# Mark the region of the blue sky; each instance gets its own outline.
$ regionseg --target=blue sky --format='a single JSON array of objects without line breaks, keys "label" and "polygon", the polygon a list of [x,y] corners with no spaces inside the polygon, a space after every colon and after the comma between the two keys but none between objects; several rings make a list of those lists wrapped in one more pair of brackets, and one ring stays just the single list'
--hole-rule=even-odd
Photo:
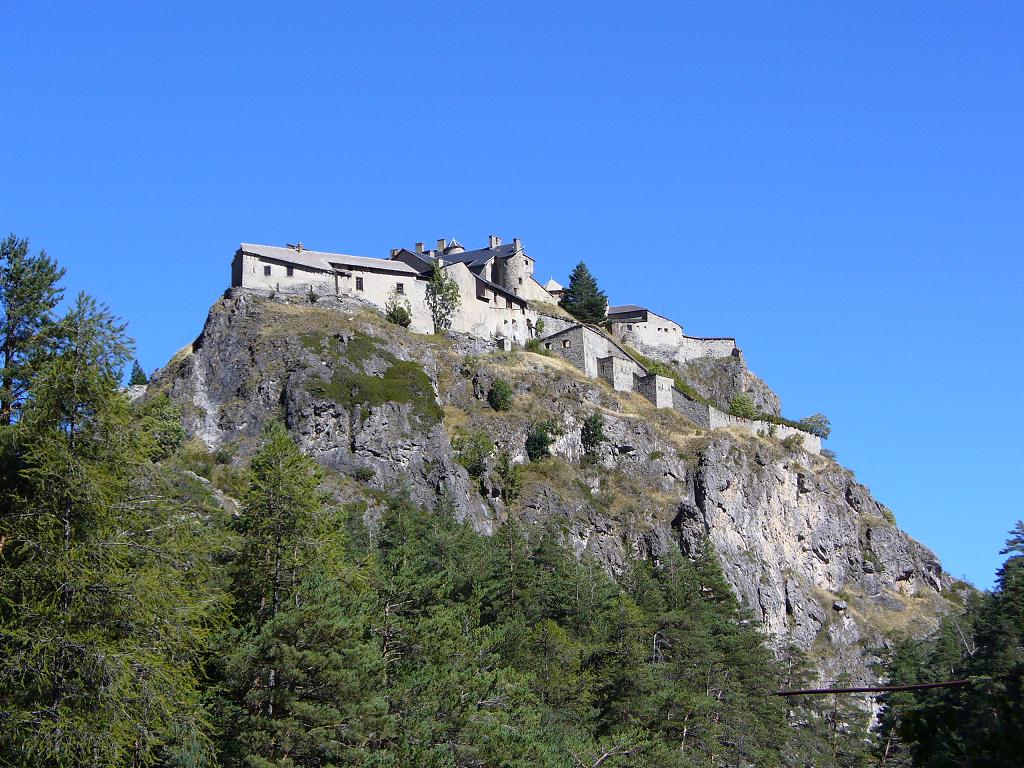
[{"label": "blue sky", "polygon": [[585,259],[614,302],[635,302],[663,310],[693,335],[736,335],[752,368],[781,395],[786,415],[829,414],[835,431],[828,445],[894,510],[902,527],[938,552],[949,572],[989,586],[1006,530],[1021,516],[1024,240],[1024,6],[1019,3],[784,4],[582,3],[453,4],[337,3],[25,3],[0,0],[5,31],[0,68],[5,114],[0,123],[0,229],[29,237],[67,266],[69,288],[90,290],[128,320],[146,369],[160,365],[199,332],[207,309],[229,283],[229,260],[239,242],[302,242],[311,248],[385,257],[391,247],[450,236],[479,247],[490,233],[523,239],[544,281]]}]

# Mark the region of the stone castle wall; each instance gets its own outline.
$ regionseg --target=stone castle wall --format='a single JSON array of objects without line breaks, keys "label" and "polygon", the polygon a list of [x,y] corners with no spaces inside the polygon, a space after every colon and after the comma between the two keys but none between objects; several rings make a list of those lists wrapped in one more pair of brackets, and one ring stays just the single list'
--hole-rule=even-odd
[{"label": "stone castle wall", "polygon": [[541,342],[547,351],[566,360],[593,378],[599,378],[607,382],[617,391],[636,391],[659,408],[672,408],[694,424],[705,429],[736,428],[750,433],[782,440],[794,435],[800,435],[804,449],[815,454],[821,453],[821,442],[818,437],[790,427],[759,420],[751,420],[729,415],[714,407],[693,399],[676,388],[671,378],[651,374],[612,340],[592,327],[577,325],[547,336]]}]

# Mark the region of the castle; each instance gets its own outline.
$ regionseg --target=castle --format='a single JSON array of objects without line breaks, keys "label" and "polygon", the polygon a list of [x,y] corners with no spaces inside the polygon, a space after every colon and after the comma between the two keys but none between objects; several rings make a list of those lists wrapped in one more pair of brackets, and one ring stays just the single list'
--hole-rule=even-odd
[{"label": "castle", "polygon": [[820,452],[820,439],[791,427],[735,417],[696,399],[676,388],[672,379],[651,372],[623,345],[629,345],[656,359],[681,365],[696,358],[742,356],[734,337],[706,338],[687,336],[679,324],[644,307],[632,305],[608,306],[606,330],[570,320],[556,306],[565,289],[552,279],[542,286],[535,278],[535,262],[517,237],[508,245],[492,234],[486,247],[467,251],[457,240],[437,239],[435,249],[426,250],[422,241],[412,250],[394,247],[387,259],[306,250],[301,243],[284,247],[241,243],[232,262],[232,288],[270,293],[355,296],[382,310],[394,297],[408,302],[412,316],[411,330],[426,334],[434,331],[426,297],[426,286],[437,263],[458,286],[461,302],[452,322],[452,330],[487,340],[494,340],[506,350],[534,339],[547,351],[567,360],[590,376],[605,380],[617,391],[638,392],[659,408],[671,408],[705,429],[732,427],[782,438],[799,434],[807,451]]}]

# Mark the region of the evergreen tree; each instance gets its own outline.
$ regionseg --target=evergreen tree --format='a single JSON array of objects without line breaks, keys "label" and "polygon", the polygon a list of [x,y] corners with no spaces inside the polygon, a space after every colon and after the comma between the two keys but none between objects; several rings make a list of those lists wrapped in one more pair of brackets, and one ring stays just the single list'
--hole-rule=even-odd
[{"label": "evergreen tree", "polygon": [[324,510],[319,490],[320,470],[297,447],[283,426],[276,422],[267,429],[262,447],[252,460],[248,489],[237,527],[241,541],[240,555],[235,563],[236,619],[239,627],[226,638],[218,712],[224,733],[221,758],[226,765],[268,766],[324,766],[356,758],[383,712],[379,688],[383,670],[381,657],[362,639],[367,632],[363,602],[369,599],[354,570],[343,562],[345,546],[341,521]]},{"label": "evergreen tree", "polygon": [[99,765],[151,765],[158,761],[170,763],[187,751],[199,756],[208,751],[196,675],[218,599],[203,542],[203,520],[189,509],[174,507],[149,476],[147,435],[134,428],[129,407],[118,387],[129,349],[121,323],[87,296],[82,295],[52,334],[52,355],[31,373],[22,419],[5,433],[10,482],[0,496],[0,742],[0,763],[30,766]]},{"label": "evergreen tree", "polygon": [[884,757],[895,753],[906,765],[906,755],[912,757],[912,764],[924,768],[966,765],[989,768],[1018,765],[1024,746],[1024,563],[1024,525],[1017,522],[1002,553],[1010,556],[998,571],[995,590],[969,600],[962,615],[945,617],[934,637],[916,650],[902,644],[889,665],[891,677],[915,682],[969,678],[973,685],[922,691],[888,697],[881,717],[882,729],[880,742]]},{"label": "evergreen tree", "polygon": [[29,242],[12,234],[0,241],[0,425],[11,425],[26,394],[34,367],[38,366],[46,350],[47,330],[53,323],[52,312],[63,296],[63,288],[58,285],[65,272],[43,250],[33,257],[29,252]]},{"label": "evergreen tree", "polygon": [[148,379],[137,358],[134,360],[129,380],[129,385],[134,386],[148,384]]},{"label": "evergreen tree", "polygon": [[570,275],[569,284],[565,290],[559,304],[563,308],[583,323],[597,324],[603,323],[607,316],[607,309],[608,303],[606,295],[599,289],[597,282],[582,260],[573,270]]}]

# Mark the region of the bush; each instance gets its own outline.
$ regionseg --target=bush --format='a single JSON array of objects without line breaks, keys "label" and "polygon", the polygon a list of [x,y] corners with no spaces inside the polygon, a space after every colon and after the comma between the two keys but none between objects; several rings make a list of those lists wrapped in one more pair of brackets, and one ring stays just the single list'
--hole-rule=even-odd
[{"label": "bush", "polygon": [[588,455],[593,455],[604,441],[605,437],[603,431],[603,417],[597,413],[593,413],[584,421],[581,433],[581,440],[584,453]]},{"label": "bush", "polygon": [[524,346],[527,351],[546,356],[551,356],[550,351],[543,346],[539,339],[528,339]]},{"label": "bush", "polygon": [[351,476],[356,480],[364,483],[373,480],[376,475],[376,473],[374,469],[367,467],[357,467],[352,471]]},{"label": "bush", "polygon": [[817,413],[800,420],[798,423],[800,429],[822,439],[826,439],[830,436],[831,430],[830,422],[827,416],[821,413]]},{"label": "bush", "polygon": [[514,394],[511,385],[503,379],[498,378],[493,382],[488,392],[487,398],[488,402],[495,411],[509,411],[512,405]]},{"label": "bush", "polygon": [[792,434],[781,441],[781,443],[789,452],[804,448],[804,439],[802,435],[798,434]]},{"label": "bush", "polygon": [[501,451],[498,455],[494,472],[494,478],[500,487],[501,497],[505,503],[510,504],[518,498],[521,490],[521,466],[512,462],[509,454],[505,451]]},{"label": "bush", "polygon": [[549,455],[549,449],[554,442],[554,438],[558,431],[557,424],[551,420],[546,420],[541,422],[534,424],[526,439],[526,451],[531,462],[539,461]]},{"label": "bush", "polygon": [[535,325],[535,335],[539,338],[544,331],[545,327],[545,322],[543,318],[538,318],[538,319]]},{"label": "bush", "polygon": [[408,328],[412,321],[411,303],[403,296],[397,293],[397,289],[392,289],[385,306],[385,316],[388,321],[404,328]]},{"label": "bush", "polygon": [[457,461],[465,467],[472,478],[479,480],[486,473],[486,463],[494,451],[494,444],[485,432],[479,431],[475,431],[467,433],[457,433],[452,442],[457,452]]},{"label": "bush", "polygon": [[837,461],[837,455],[835,451],[826,448],[822,448],[820,452],[821,456],[822,456],[833,461]]},{"label": "bush", "polygon": [[754,420],[759,419],[761,415],[749,396],[743,393],[739,393],[730,400],[729,413],[734,416],[747,419]]},{"label": "bush", "polygon": [[307,297],[308,301],[312,304],[317,302],[318,296],[315,292],[312,287],[310,287],[308,293]]}]

